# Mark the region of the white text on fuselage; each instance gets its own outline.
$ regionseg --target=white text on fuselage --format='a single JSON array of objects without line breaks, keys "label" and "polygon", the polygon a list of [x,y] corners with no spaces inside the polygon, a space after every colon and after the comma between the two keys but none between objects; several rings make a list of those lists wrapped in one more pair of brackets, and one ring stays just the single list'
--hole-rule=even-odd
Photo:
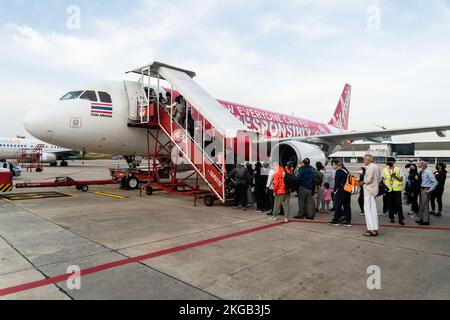
[{"label": "white text on fuselage", "polygon": [[332,131],[325,125],[310,122],[300,119],[283,115],[260,111],[247,107],[230,105],[232,104],[223,103],[223,105],[247,127],[251,131],[260,133],[266,136],[276,138],[306,137],[310,136],[328,134]]}]

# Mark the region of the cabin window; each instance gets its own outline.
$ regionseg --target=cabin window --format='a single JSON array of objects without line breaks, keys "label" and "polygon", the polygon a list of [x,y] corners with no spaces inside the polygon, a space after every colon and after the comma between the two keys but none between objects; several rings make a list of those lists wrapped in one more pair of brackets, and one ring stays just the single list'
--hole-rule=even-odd
[{"label": "cabin window", "polygon": [[85,100],[96,102],[98,101],[97,98],[96,92],[94,91],[88,91],[90,90],[86,91],[80,96],[80,99]]},{"label": "cabin window", "polygon": [[112,103],[112,100],[110,94],[109,94],[105,92],[100,92],[102,91],[98,92],[99,96],[101,102],[106,103]]},{"label": "cabin window", "polygon": [[70,92],[63,96],[60,100],[69,100],[76,99],[84,92],[82,91],[72,91],[74,92]]}]

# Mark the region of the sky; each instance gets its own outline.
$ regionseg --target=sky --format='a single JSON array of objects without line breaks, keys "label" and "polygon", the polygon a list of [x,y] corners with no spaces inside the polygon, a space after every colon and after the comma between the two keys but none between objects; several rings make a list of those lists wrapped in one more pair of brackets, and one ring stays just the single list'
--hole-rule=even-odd
[{"label": "sky", "polygon": [[[331,117],[345,83],[353,85],[350,125],[353,130],[375,130],[377,125],[393,128],[430,125],[449,124],[450,82],[450,0],[290,0],[280,1],[258,0],[108,0],[0,0],[0,136],[27,135],[20,122],[27,110],[58,99],[68,91],[99,80],[137,79],[125,72],[155,60],[196,71],[198,82],[215,97],[307,118],[327,122]],[[436,140],[436,134],[397,138],[398,141]]]}]

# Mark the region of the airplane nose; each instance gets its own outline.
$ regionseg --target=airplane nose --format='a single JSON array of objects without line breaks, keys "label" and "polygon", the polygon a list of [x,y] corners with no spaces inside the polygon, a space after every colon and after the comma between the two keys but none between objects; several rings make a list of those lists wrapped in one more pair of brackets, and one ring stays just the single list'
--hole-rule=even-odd
[{"label": "airplane nose", "polygon": [[41,107],[33,109],[27,113],[23,121],[23,125],[26,130],[34,137],[45,142],[51,143],[54,134],[55,124],[55,114],[54,109],[50,106]]}]

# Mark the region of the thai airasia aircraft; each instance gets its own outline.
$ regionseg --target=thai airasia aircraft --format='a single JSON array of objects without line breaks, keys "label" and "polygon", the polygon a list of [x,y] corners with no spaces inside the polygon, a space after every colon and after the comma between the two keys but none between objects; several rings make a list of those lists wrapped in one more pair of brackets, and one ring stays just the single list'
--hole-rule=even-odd
[{"label": "thai airasia aircraft", "polygon": [[[31,110],[26,116],[23,123],[27,131],[35,137],[48,143],[76,150],[98,153],[125,156],[126,159],[147,154],[147,141],[146,130],[130,126],[130,119],[138,120],[136,105],[137,97],[143,90],[140,82],[123,81],[121,82],[103,82],[69,91],[60,99],[39,108]],[[241,121],[249,131],[257,133],[261,136],[277,142],[276,146],[269,150],[272,155],[278,152],[281,163],[289,160],[300,161],[308,156],[314,162],[319,161],[326,162],[326,157],[338,149],[342,144],[361,139],[375,140],[381,137],[429,132],[435,132],[441,137],[445,136],[445,131],[450,130],[450,126],[440,126],[358,132],[348,132],[351,92],[351,86],[346,84],[338,103],[336,110],[328,123],[321,123],[236,103],[218,100],[224,108],[224,112],[229,112]],[[165,96],[166,90],[161,88],[159,92]],[[156,141],[150,141],[152,151]]]}]

